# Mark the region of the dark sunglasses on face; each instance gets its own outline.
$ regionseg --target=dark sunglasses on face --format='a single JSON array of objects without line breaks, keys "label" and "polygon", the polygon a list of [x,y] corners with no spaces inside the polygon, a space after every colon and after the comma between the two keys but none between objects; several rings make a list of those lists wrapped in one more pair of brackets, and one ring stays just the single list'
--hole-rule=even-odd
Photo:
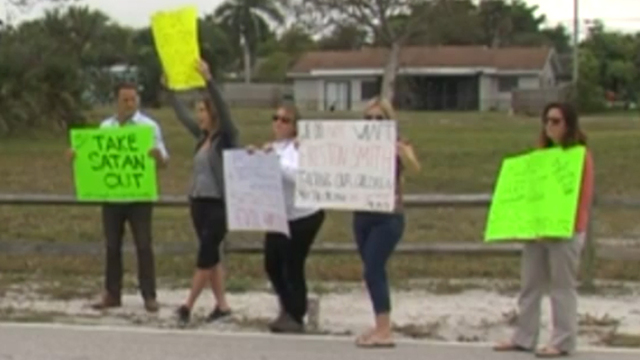
[{"label": "dark sunglasses on face", "polygon": [[548,123],[552,125],[559,125],[562,123],[562,119],[553,117],[548,117],[546,118],[545,119],[545,123]]},{"label": "dark sunglasses on face", "polygon": [[290,118],[286,117],[280,116],[276,114],[275,116],[274,114],[272,118],[273,122],[277,122],[280,121],[285,124],[289,124],[292,122]]},{"label": "dark sunglasses on face", "polygon": [[369,115],[365,115],[364,118],[366,120],[383,120],[385,119],[384,116],[380,115],[374,115],[376,116]]}]

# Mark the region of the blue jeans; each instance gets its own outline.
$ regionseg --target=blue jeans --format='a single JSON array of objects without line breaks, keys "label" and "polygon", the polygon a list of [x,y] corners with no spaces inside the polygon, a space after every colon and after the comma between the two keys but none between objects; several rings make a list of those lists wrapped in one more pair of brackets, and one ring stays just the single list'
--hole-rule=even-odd
[{"label": "blue jeans", "polygon": [[376,315],[389,313],[391,309],[389,288],[386,271],[386,264],[403,235],[405,224],[404,213],[384,213],[355,212],[353,219],[353,227],[357,245],[363,264],[365,281]]}]

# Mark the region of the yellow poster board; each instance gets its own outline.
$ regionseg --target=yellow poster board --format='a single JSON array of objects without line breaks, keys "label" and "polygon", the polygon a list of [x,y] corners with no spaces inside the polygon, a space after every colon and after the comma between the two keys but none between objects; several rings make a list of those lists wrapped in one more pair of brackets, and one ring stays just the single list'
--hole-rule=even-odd
[{"label": "yellow poster board", "polygon": [[197,71],[196,65],[200,58],[200,52],[198,38],[198,30],[197,9],[193,7],[185,7],[177,10],[157,12],[152,17],[151,26],[157,52],[160,58],[166,76],[167,86],[173,90],[185,90],[205,86],[205,81]]}]

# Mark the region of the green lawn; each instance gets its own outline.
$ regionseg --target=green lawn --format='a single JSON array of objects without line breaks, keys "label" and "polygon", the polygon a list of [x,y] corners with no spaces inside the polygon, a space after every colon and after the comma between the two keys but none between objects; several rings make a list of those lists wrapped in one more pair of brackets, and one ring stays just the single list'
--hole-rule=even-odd
[{"label": "green lawn", "polygon": [[[399,113],[401,133],[413,143],[423,163],[422,174],[408,174],[406,193],[475,193],[492,191],[496,173],[503,157],[530,149],[536,144],[540,120],[485,113]],[[62,154],[68,145],[65,134],[40,134],[0,140],[0,193],[28,193],[73,194],[72,170]],[[640,197],[640,168],[636,164],[640,131],[640,124],[636,115],[591,118],[583,121],[594,152],[598,195]],[[68,242],[102,242],[99,208],[0,206],[0,240]],[[437,208],[439,209],[409,209],[405,242],[480,241],[487,212],[483,209]],[[463,257],[437,258],[411,256],[396,258],[392,266],[396,276],[512,276],[517,274],[517,259],[470,259]],[[160,172],[162,194],[184,195],[188,189],[194,141],[175,119],[170,109],[150,112],[160,123],[172,157],[170,167]],[[176,209],[156,209],[154,221],[155,241],[194,243],[194,236],[186,208]],[[89,272],[100,273],[101,265],[94,257],[50,260],[39,257],[35,264],[15,257],[4,258],[0,257],[0,272],[39,268],[47,264],[64,273]],[[260,144],[270,138],[271,110],[236,110],[232,113],[241,132],[241,139],[244,144]],[[640,232],[635,211],[597,211],[597,237],[629,237]],[[359,263],[351,256],[314,258],[310,270],[315,277],[334,279],[355,279],[359,272]],[[348,213],[332,213],[322,231],[320,241],[351,241]],[[600,262],[597,275],[609,277],[640,278],[634,263]],[[249,278],[261,273],[260,259],[255,257],[234,256],[229,260],[233,270]],[[161,258],[160,272],[173,275],[170,265],[180,261],[187,273],[192,263],[192,258]],[[252,234],[231,234],[229,241],[259,241],[259,236]],[[109,111],[96,111],[93,115],[97,123]],[[327,116],[318,114],[305,114],[307,119]],[[49,264],[59,260],[60,265]]]}]

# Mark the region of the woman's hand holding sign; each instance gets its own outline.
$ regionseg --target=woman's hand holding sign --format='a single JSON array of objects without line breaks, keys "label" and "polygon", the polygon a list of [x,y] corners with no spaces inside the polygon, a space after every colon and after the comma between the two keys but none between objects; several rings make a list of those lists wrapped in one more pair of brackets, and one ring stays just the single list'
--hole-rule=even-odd
[{"label": "woman's hand holding sign", "polygon": [[399,140],[397,143],[397,151],[400,156],[407,159],[411,164],[415,171],[421,171],[421,165],[418,160],[412,145],[408,141],[404,140]]},{"label": "woman's hand holding sign", "polygon": [[269,153],[269,152],[273,151],[273,144],[269,142],[265,144],[264,144],[262,148],[262,149],[265,153]]},{"label": "woman's hand holding sign", "polygon": [[205,61],[201,59],[198,63],[197,62],[196,68],[198,72],[206,81],[211,81],[212,79],[212,75],[210,69],[208,65]]},{"label": "woman's hand holding sign", "polygon": [[250,154],[252,154],[258,149],[253,145],[249,145],[245,147],[246,151]]},{"label": "woman's hand holding sign", "polygon": [[[273,151],[273,144],[269,142],[267,143],[265,143],[260,150],[261,150],[266,153]],[[249,145],[245,147],[245,148],[248,153],[251,154],[252,154],[259,150],[258,149],[255,145]]]}]

